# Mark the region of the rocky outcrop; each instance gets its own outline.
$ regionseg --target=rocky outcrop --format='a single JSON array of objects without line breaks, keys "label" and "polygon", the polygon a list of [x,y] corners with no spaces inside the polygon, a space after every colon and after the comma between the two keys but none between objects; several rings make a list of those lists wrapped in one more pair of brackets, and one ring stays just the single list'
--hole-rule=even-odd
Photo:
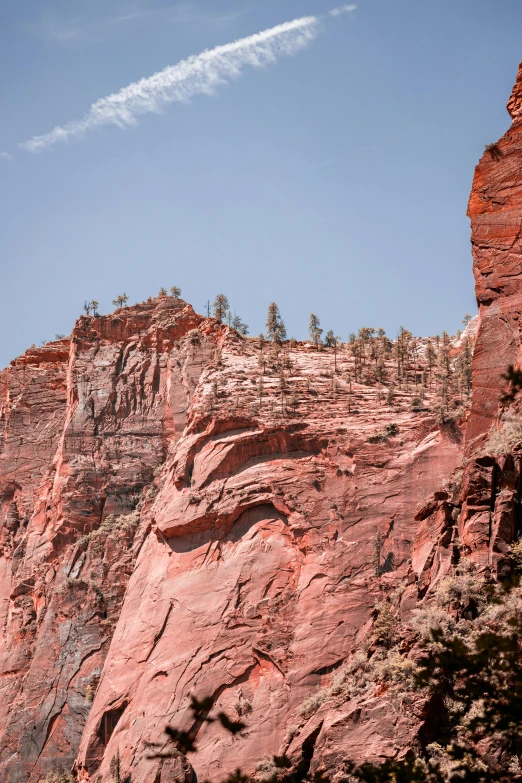
[{"label": "rocky outcrop", "polygon": [[512,120],[512,125],[505,135],[496,143],[489,145],[476,169],[468,210],[471,221],[476,294],[480,313],[480,321],[473,363],[473,405],[467,436],[470,441],[481,435],[489,429],[497,414],[499,396],[502,386],[501,376],[510,364],[519,364],[522,358],[519,318],[522,308],[522,244],[521,225],[522,203],[522,183],[520,177],[520,167],[522,159],[522,65],[508,107]]},{"label": "rocky outcrop", "polygon": [[[131,548],[140,515],[145,516],[152,501],[154,474],[165,460],[170,444],[179,438],[184,428],[193,391],[219,337],[219,328],[195,314],[191,307],[171,298],[164,298],[105,317],[84,317],[78,321],[71,338],[28,351],[0,375],[0,511],[2,556],[0,560],[1,652],[0,693],[0,776],[3,781],[37,780],[59,760],[67,766],[72,765],[121,606],[125,588],[143,537],[139,535]],[[191,330],[196,330],[197,346],[192,345]]]},{"label": "rocky outcrop", "polygon": [[304,720],[301,703],[328,681],[356,647],[382,594],[410,577],[412,549],[416,534],[415,507],[456,467],[462,453],[457,430],[441,432],[427,408],[411,405],[413,383],[386,402],[380,384],[356,383],[345,374],[353,369],[351,354],[288,346],[281,353],[194,313],[190,306],[168,296],[106,316],[79,318],[71,338],[29,351],[2,373],[0,491],[2,513],[0,773],[5,782],[37,781],[58,764],[75,767],[80,779],[108,780],[110,761],[117,752],[136,783],[190,775],[187,761],[149,759],[148,742],[161,740],[166,723],[188,725],[190,694],[210,695],[226,712],[248,714],[249,732],[235,739],[233,760],[225,738],[212,728],[201,731],[197,774],[213,776],[241,765],[250,772],[262,758],[285,746],[292,755],[335,757],[358,746],[361,758],[392,755],[414,730],[414,720],[401,717],[398,705],[374,700],[362,705],[364,720],[352,709],[326,710]]},{"label": "rocky outcrop", "polygon": [[[377,388],[356,384],[357,411],[348,412],[349,385],[342,379],[350,361],[345,355],[337,358],[339,376],[333,375],[333,354],[296,347],[287,354],[289,408],[283,416],[278,375],[266,372],[261,406],[258,399],[260,350],[255,341],[241,341],[229,334],[215,363],[207,368],[194,395],[189,423],[181,440],[172,448],[159,480],[160,490],[150,511],[150,532],[142,545],[80,746],[76,769],[90,780],[105,780],[111,760],[118,752],[124,769],[132,769],[133,781],[169,780],[173,770],[149,758],[148,743],[161,741],[167,722],[186,729],[191,725],[190,694],[212,696],[216,707],[230,714],[248,713],[249,732],[234,739],[234,751],[217,727],[206,728],[198,738],[200,751],[194,763],[199,778],[215,778],[239,766],[251,772],[259,761],[286,746],[295,755],[303,752],[334,756],[359,753],[361,758],[392,755],[413,729],[414,721],[401,716],[399,706],[376,700],[364,705],[364,720],[350,707],[301,721],[300,704],[330,680],[339,666],[352,654],[381,596],[408,577],[416,527],[415,506],[457,465],[462,451],[457,439],[441,433],[428,412],[411,412],[408,405],[385,405]],[[392,421],[397,434],[375,438]],[[110,735],[103,728],[113,715],[117,720]]]}]

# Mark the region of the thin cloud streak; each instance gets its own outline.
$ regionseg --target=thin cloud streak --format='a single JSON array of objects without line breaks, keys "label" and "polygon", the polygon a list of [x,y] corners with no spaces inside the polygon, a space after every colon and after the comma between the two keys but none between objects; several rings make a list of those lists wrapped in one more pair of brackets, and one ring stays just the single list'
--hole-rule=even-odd
[{"label": "thin cloud streak", "polygon": [[4,159],[6,160],[13,161],[14,159],[14,157],[8,153],[4,151],[0,151],[0,159]]},{"label": "thin cloud streak", "polygon": [[329,15],[336,17],[346,13],[354,12],[357,8],[357,5],[353,4],[345,4],[332,9],[329,11]]},{"label": "thin cloud streak", "polygon": [[195,8],[192,4],[185,3],[151,6],[138,0],[128,9],[114,10],[106,15],[76,15],[61,19],[57,14],[48,11],[43,13],[39,21],[28,26],[27,30],[48,43],[68,48],[91,45],[124,33],[125,28],[130,29],[137,24],[192,24],[216,26],[222,26],[233,22],[246,13],[246,5],[234,12],[216,11]]},{"label": "thin cloud streak", "polygon": [[281,56],[295,54],[311,43],[318,34],[319,18],[315,16],[306,16],[279,25],[259,33],[190,57],[151,76],[134,83],[94,103],[83,117],[19,144],[21,148],[31,152],[41,151],[59,142],[82,136],[93,128],[113,124],[123,129],[136,124],[138,116],[150,113],[158,113],[167,105],[173,102],[185,102],[200,94],[212,94],[218,86],[240,76],[245,67],[261,68],[273,63]]}]

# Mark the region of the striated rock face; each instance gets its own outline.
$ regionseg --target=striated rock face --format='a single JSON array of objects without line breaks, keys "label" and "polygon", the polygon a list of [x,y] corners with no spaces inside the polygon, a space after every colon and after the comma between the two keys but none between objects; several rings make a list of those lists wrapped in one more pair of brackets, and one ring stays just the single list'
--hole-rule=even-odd
[{"label": "striated rock face", "polygon": [[[289,386],[297,401],[292,415],[280,415],[279,378],[265,376],[262,407],[256,405],[259,352],[253,341],[243,342],[229,334],[216,361],[207,368],[194,395],[188,426],[181,440],[173,446],[159,480],[160,489],[148,516],[150,531],[141,548],[81,742],[76,769],[91,780],[104,780],[117,751],[136,782],[173,780],[172,763],[148,759],[147,742],[160,742],[167,722],[186,728],[191,725],[190,694],[212,696],[216,709],[247,711],[250,730],[232,743],[217,727],[202,730],[195,767],[199,778],[216,777],[239,766],[252,772],[257,762],[283,748],[296,757],[305,752],[332,766],[338,757],[374,758],[392,755],[417,726],[413,716],[403,716],[399,706],[374,697],[363,704],[316,714],[307,721],[299,709],[305,699],[329,682],[371,623],[371,613],[383,592],[414,575],[410,561],[417,524],[413,516],[417,505],[461,459],[459,442],[439,432],[429,414],[389,407],[377,399],[377,389],[356,385],[357,412],[347,413],[348,384],[340,380],[332,391],[333,355],[297,348],[290,352]],[[376,444],[367,439],[392,421],[398,425],[399,434]]]},{"label": "striated rock face", "polygon": [[0,375],[0,515],[2,556],[0,560],[0,776],[3,781],[36,780],[60,758],[65,765],[72,765],[140,543],[140,537],[131,547],[142,507],[144,513],[152,501],[142,494],[184,428],[191,397],[219,330],[207,322],[207,334],[200,333],[197,353],[184,336],[204,321],[182,302],[168,298],[101,318],[80,318],[70,339],[29,351]]},{"label": "striated rock face", "polygon": [[[323,759],[331,766],[346,752],[359,759],[391,756],[411,738],[417,724],[414,714],[404,715],[398,703],[374,695],[355,707],[325,708],[310,717],[301,704],[329,681],[368,632],[375,606],[386,591],[407,580],[416,592],[417,573],[410,559],[419,522],[414,519],[416,506],[454,469],[462,453],[457,429],[441,433],[428,411],[411,411],[411,391],[397,391],[393,406],[385,402],[380,388],[347,381],[351,358],[297,345],[276,358],[272,350],[200,316],[183,302],[164,297],[108,316],[80,318],[70,339],[29,351],[1,374],[0,480],[2,555],[0,559],[1,655],[0,690],[0,778],[6,782],[38,781],[58,763],[75,767],[80,780],[107,781],[111,759],[117,752],[136,783],[180,779],[192,773],[187,760],[150,760],[147,743],[161,740],[166,724],[189,725],[189,694],[211,695],[217,707],[248,716],[249,732],[235,739],[232,755],[228,738],[212,726],[201,731],[197,774],[211,777],[241,765],[250,772],[262,758],[284,748],[295,758]],[[286,375],[283,384],[273,363],[283,361]]]},{"label": "striated rock face", "polygon": [[480,322],[473,363],[473,406],[467,436],[470,440],[482,434],[491,426],[498,409],[498,398],[502,385],[501,376],[510,364],[520,363],[522,358],[519,319],[522,308],[522,241],[521,226],[522,204],[522,183],[519,175],[522,162],[522,64],[515,87],[507,106],[512,118],[512,126],[497,144],[489,145],[476,169],[468,210],[471,221],[476,293],[480,311]]}]

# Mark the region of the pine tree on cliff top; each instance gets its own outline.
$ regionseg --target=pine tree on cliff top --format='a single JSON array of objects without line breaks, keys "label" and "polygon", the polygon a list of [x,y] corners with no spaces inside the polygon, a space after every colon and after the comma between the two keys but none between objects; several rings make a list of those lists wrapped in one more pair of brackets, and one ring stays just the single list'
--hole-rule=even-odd
[{"label": "pine tree on cliff top", "polygon": [[227,296],[223,294],[218,294],[215,299],[213,305],[213,315],[216,320],[221,324],[226,316],[226,315],[229,310],[229,302]]},{"label": "pine tree on cliff top", "polygon": [[337,373],[337,352],[339,343],[341,339],[338,335],[335,335],[333,331],[329,330],[325,337],[325,346],[333,348],[334,354],[334,369]]},{"label": "pine tree on cliff top", "polygon": [[247,335],[249,327],[242,321],[241,317],[236,314],[235,313],[232,322],[232,326],[239,334],[243,335]]},{"label": "pine tree on cliff top", "polygon": [[280,344],[286,339],[286,328],[280,314],[279,309],[276,303],[272,302],[269,306],[266,325],[268,337],[275,343]]},{"label": "pine tree on cliff top", "polygon": [[181,294],[181,288],[180,288],[176,286],[172,286],[170,289],[171,296],[172,295],[175,299],[179,299]]},{"label": "pine tree on cliff top", "polygon": [[124,292],[123,294],[118,296],[115,300],[112,300],[112,304],[117,308],[121,308],[126,306],[128,300],[128,296]]},{"label": "pine tree on cliff top", "polygon": [[314,313],[310,313],[309,324],[309,335],[317,350],[321,340],[321,336],[323,331],[320,327],[320,320],[318,316]]}]

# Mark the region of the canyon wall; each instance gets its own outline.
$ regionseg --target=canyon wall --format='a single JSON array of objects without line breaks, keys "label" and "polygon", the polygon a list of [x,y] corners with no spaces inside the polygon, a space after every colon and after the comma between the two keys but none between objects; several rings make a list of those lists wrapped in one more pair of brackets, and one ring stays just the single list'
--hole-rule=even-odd
[{"label": "canyon wall", "polygon": [[0,776],[3,781],[37,780],[60,759],[66,767],[72,765],[111,638],[140,543],[132,544],[140,518],[152,501],[142,490],[153,487],[154,473],[183,431],[193,392],[213,345],[215,325],[207,322],[209,336],[202,334],[197,354],[183,338],[190,330],[200,326],[203,319],[182,303],[169,298],[103,318],[80,318],[70,339],[31,349],[0,374],[0,510],[2,555],[0,559],[0,650]]},{"label": "canyon wall", "polygon": [[519,320],[522,309],[522,179],[520,175],[522,156],[522,63],[515,86],[507,105],[512,121],[511,127],[498,142],[488,145],[476,169],[467,213],[471,219],[473,261],[480,321],[473,362],[473,394],[472,413],[467,436],[470,441],[483,434],[490,428],[498,412],[498,402],[503,383],[501,377],[509,365],[516,365],[522,358],[520,324]]},{"label": "canyon wall", "polygon": [[[349,352],[314,351],[305,345],[288,346],[281,352],[194,313],[191,307],[168,296],[106,316],[80,318],[70,339],[30,350],[2,373],[0,480],[2,519],[0,771],[3,782],[38,781],[58,764],[75,765],[79,779],[110,780],[109,765],[117,752],[135,782],[164,781],[192,774],[186,762],[151,759],[147,743],[161,741],[166,724],[188,725],[190,694],[212,696],[217,708],[248,713],[249,732],[230,743],[217,729],[201,731],[201,753],[195,765],[199,776],[220,774],[241,765],[248,769],[286,744],[295,753],[343,754],[348,744],[359,757],[392,755],[412,732],[416,722],[379,698],[367,703],[363,722],[344,710],[332,710],[322,727],[303,719],[300,704],[330,679],[367,633],[376,604],[393,587],[409,581],[412,600],[429,552],[412,565],[416,507],[454,468],[462,457],[458,429],[442,432],[427,409],[411,410],[412,389],[399,391],[388,404],[379,385],[348,381],[352,360]],[[276,366],[285,367],[284,381]]]}]

